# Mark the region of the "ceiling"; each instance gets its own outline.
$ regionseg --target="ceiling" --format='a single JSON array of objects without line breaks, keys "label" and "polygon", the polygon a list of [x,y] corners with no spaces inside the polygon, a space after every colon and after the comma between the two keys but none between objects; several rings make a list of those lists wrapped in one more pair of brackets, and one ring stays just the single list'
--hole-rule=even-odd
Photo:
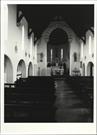
[{"label": "ceiling", "polygon": [[29,25],[32,29],[35,34],[36,37],[39,38],[44,30],[45,30],[51,21],[56,17],[61,16],[66,23],[70,26],[77,35],[77,36],[81,38],[81,37],[85,35],[86,29],[87,31],[90,27],[94,27],[94,5],[47,5],[43,4],[41,5],[17,5],[17,9],[22,11],[27,20],[29,24]]}]

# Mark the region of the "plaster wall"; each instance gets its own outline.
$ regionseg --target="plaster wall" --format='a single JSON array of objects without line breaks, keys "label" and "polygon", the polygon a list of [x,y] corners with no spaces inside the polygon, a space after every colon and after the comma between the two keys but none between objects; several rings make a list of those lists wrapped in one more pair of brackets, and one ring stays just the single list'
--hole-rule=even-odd
[{"label": "plaster wall", "polygon": [[[71,43],[70,44],[70,75],[73,75],[73,69],[74,71],[76,67],[77,70],[80,70],[80,46],[79,39],[75,36],[77,35],[73,35],[73,38]],[[74,58],[74,53],[78,54],[77,55],[77,60],[75,63]]]},{"label": "plaster wall", "polygon": [[40,42],[37,47],[37,51],[38,57],[40,57],[40,53],[43,53],[43,59],[41,63],[40,58],[38,60],[38,69],[40,69],[40,75],[42,76],[46,76],[47,72],[47,44],[44,39],[41,39]]},{"label": "plaster wall", "polygon": [[[26,78],[28,75],[28,68],[29,62],[32,62],[32,65],[34,65],[33,56],[33,55],[36,55],[32,53],[35,53],[34,48],[35,48],[34,45],[33,39],[34,40],[33,36],[31,35],[29,39],[28,36],[28,24],[26,19],[24,16],[22,19],[20,26],[17,26],[17,19],[16,21],[17,15],[17,10],[16,5],[8,5],[8,14],[6,14],[5,18],[7,17],[8,19],[8,23],[5,24],[5,27],[8,29],[5,29],[5,33],[8,35],[4,38],[4,54],[8,56],[10,58],[13,68],[13,83],[16,79],[17,73],[17,69],[19,61],[22,59],[24,60],[26,67]],[[24,46],[22,49],[22,26],[24,26]],[[37,65],[37,62],[36,63]],[[34,74],[34,71],[33,72]]]},{"label": "plaster wall", "polygon": [[[70,61],[69,59],[69,64],[67,64],[67,67],[69,67],[69,75],[72,75],[72,72],[76,67],[79,71],[80,69],[80,44],[79,39],[74,32],[73,33],[71,29],[71,32],[72,36],[70,35],[72,39],[72,40],[69,41],[70,53],[69,52],[70,57],[69,55]],[[47,68],[47,44],[46,40],[42,37],[40,40],[39,44],[38,45],[38,56],[39,54],[39,53],[43,53],[44,57],[43,58],[43,62],[38,61],[38,66],[40,69],[41,75],[47,75],[48,74],[47,71],[48,73]],[[73,55],[76,51],[77,55],[77,62],[74,62],[74,58]]]},{"label": "plaster wall", "polygon": [[[82,61],[82,64],[85,64],[85,76],[88,76],[88,70],[87,72],[88,67],[88,63],[91,62],[94,64],[94,35],[93,34],[89,29],[86,33],[86,43],[83,43],[83,57],[79,59],[81,60],[79,61]],[[91,49],[90,52],[92,53],[89,53],[89,37],[91,37],[90,48]],[[81,68],[81,74],[83,77],[83,68]],[[81,41],[80,46],[81,48],[81,45],[82,41]]]}]

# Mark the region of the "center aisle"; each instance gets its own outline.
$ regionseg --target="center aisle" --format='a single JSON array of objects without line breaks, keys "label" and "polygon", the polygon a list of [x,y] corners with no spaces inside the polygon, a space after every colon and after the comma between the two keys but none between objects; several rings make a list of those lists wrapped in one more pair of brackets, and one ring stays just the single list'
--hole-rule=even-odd
[{"label": "center aisle", "polygon": [[57,122],[88,122],[92,120],[89,117],[89,113],[90,113],[88,108],[86,107],[85,106],[85,105],[82,100],[80,100],[76,94],[75,94],[73,89],[72,91],[72,88],[68,85],[66,81],[61,79],[57,79],[56,81],[55,79],[56,93],[56,100],[55,105],[57,109],[56,112],[56,117],[55,115],[56,121]]}]

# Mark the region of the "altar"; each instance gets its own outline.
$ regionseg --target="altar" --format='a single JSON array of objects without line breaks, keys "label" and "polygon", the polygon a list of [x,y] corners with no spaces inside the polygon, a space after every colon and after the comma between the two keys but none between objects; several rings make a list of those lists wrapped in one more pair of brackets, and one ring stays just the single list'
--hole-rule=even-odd
[{"label": "altar", "polygon": [[64,74],[64,69],[59,67],[52,67],[51,71],[51,75],[57,76],[55,75],[60,75],[60,76]]}]

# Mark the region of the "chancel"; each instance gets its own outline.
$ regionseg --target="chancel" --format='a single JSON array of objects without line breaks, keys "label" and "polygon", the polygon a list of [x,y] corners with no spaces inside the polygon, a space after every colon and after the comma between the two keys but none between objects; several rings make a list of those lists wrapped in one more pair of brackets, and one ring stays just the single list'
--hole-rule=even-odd
[{"label": "chancel", "polygon": [[4,32],[4,40],[3,44],[4,48],[4,122],[8,123],[11,122],[51,122],[93,122],[93,90],[94,70],[95,66],[94,59],[95,55],[94,50],[94,5],[90,4],[91,5],[49,5],[17,5],[5,4],[3,8],[3,12]]}]

